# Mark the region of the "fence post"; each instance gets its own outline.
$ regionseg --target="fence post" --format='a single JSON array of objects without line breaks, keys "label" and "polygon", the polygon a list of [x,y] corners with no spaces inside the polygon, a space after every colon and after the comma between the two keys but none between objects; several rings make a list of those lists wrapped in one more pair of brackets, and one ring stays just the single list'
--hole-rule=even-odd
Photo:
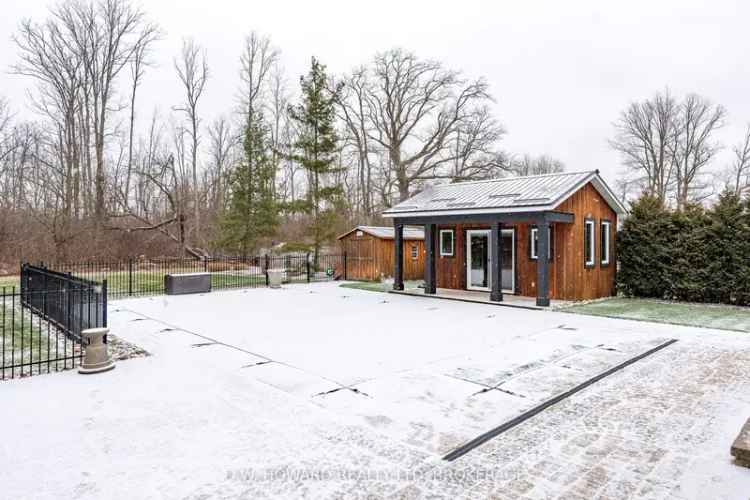
[{"label": "fence post", "polygon": [[345,251],[343,254],[343,268],[344,266],[343,273],[343,278],[346,282],[347,278],[347,254]]},{"label": "fence post", "polygon": [[268,254],[265,254],[264,262],[265,274],[266,282],[266,286],[270,286],[270,282],[268,273],[269,265],[269,258]]},{"label": "fence post", "polygon": [[[100,326],[107,327],[108,325],[107,303],[108,297],[108,283],[106,277],[102,283],[102,309],[103,307],[102,316],[102,320],[103,324]],[[106,342],[106,335],[105,337],[105,344]]]},{"label": "fence post", "polygon": [[[102,312],[102,326],[106,328],[108,322],[107,303],[108,287],[107,280],[105,277],[102,282],[101,302]],[[107,344],[107,335],[105,334],[102,339],[104,344]]]},{"label": "fence post", "polygon": [[204,274],[206,272],[208,272],[208,258],[205,254],[203,257],[204,270]]},{"label": "fence post", "polygon": [[309,284],[311,279],[310,272],[310,256],[309,251],[306,255],[306,269],[307,281]]},{"label": "fence post", "polygon": [[128,296],[132,296],[133,292],[133,260],[132,256],[128,258]]},{"label": "fence post", "polygon": [[[46,291],[49,290],[48,285],[48,278],[46,272],[44,275],[44,282],[43,289],[45,292],[42,297],[46,297]],[[43,303],[43,314],[45,318],[49,315],[48,314],[46,300],[44,300]]]}]

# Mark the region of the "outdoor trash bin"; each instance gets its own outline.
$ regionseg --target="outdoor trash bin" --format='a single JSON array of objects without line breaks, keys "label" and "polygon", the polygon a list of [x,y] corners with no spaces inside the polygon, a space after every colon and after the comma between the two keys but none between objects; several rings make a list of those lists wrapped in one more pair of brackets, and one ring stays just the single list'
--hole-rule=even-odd
[{"label": "outdoor trash bin", "polygon": [[284,272],[284,269],[267,269],[268,279],[268,283],[271,288],[280,288]]}]

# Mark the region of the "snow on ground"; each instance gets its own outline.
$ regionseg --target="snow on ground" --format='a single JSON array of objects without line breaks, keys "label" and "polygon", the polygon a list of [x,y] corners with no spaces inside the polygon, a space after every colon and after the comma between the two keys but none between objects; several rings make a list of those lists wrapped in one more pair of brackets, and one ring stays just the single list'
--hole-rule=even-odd
[{"label": "snow on ground", "polygon": [[[281,290],[261,289],[217,292],[203,296],[157,297],[113,302],[109,316],[112,332],[148,351],[152,356],[120,363],[115,371],[86,377],[70,372],[0,383],[6,432],[0,441],[0,496],[10,498],[183,498],[343,497],[544,498],[561,496],[587,498],[749,498],[750,471],[731,464],[728,447],[750,412],[750,381],[745,373],[750,359],[750,337],[745,334],[365,292],[326,284],[288,286]],[[527,409],[673,337],[679,342],[583,391],[451,463],[440,460],[445,453]]]}]

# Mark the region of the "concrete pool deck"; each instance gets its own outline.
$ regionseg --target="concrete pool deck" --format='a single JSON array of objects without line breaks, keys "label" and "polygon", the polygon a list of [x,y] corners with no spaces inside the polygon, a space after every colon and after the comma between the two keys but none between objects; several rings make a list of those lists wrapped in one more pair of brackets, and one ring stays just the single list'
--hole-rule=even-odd
[{"label": "concrete pool deck", "polygon": [[[425,301],[415,297],[346,289],[327,283],[187,296],[139,298],[112,303],[109,324],[115,334],[150,351],[151,356],[119,363],[115,371],[87,378],[68,372],[1,383],[0,392],[9,429],[0,448],[0,482],[7,497],[74,498],[365,498],[748,498],[750,470],[733,465],[728,449],[750,413],[750,337],[739,333],[508,308],[455,301]],[[451,463],[441,460],[445,453],[532,406],[672,337],[678,342],[580,392]]]}]

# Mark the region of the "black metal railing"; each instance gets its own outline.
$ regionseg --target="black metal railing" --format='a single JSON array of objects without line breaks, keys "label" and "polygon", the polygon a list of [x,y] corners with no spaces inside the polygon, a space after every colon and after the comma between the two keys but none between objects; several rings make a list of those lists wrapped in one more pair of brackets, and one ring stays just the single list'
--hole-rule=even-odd
[{"label": "black metal railing", "polygon": [[74,368],[80,365],[83,359],[85,343],[80,332],[89,328],[107,326],[107,282],[97,283],[38,266],[22,264],[20,276],[20,287],[0,287],[0,380]]},{"label": "black metal railing", "polygon": [[237,257],[209,257],[201,259],[181,258],[162,259],[134,258],[119,260],[58,263],[47,265],[55,271],[96,283],[107,282],[107,294],[110,299],[165,294],[164,277],[168,274],[174,274],[204,272],[210,273],[212,289],[252,288],[268,286],[268,269],[278,269],[282,271],[282,281],[287,284],[315,282],[346,278],[346,255],[319,254],[316,264],[313,254],[291,254],[289,255],[268,255]]},{"label": "black metal railing", "polygon": [[81,331],[88,329],[107,326],[107,283],[106,278],[100,283],[67,273],[49,269],[45,267],[23,264],[21,268],[20,287],[22,306],[49,322],[74,340],[81,341]]},{"label": "black metal railing", "polygon": [[58,292],[47,293],[42,291],[21,293],[16,287],[0,289],[0,380],[73,368],[82,363],[83,349],[80,341],[73,338],[54,324],[23,305],[24,301],[31,299],[37,303],[51,302],[60,300]]}]

